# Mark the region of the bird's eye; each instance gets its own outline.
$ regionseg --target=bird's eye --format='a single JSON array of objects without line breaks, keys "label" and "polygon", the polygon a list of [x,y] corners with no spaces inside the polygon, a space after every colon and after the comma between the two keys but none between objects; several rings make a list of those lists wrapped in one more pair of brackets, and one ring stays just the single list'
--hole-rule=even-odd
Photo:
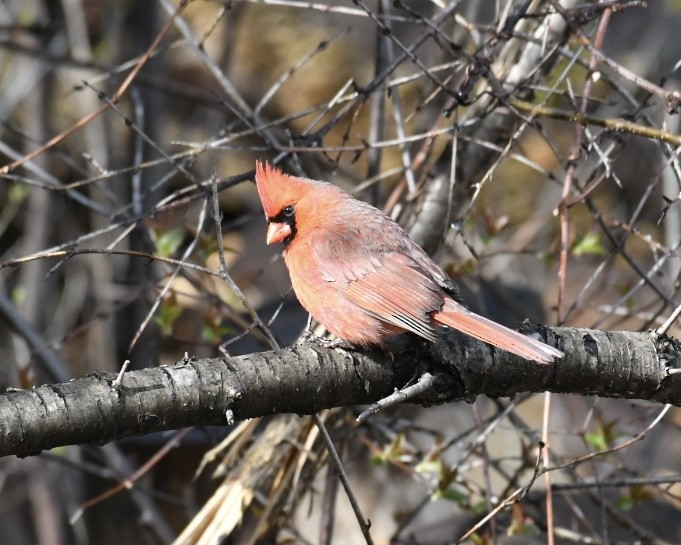
[{"label": "bird's eye", "polygon": [[284,207],[282,211],[284,216],[288,217],[292,217],[294,214],[295,210],[293,205],[288,205]]}]

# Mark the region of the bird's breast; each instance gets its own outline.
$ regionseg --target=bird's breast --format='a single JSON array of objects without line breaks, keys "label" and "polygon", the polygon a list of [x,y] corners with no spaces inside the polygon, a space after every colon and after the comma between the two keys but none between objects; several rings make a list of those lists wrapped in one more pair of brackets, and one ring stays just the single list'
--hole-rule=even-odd
[{"label": "bird's breast", "polygon": [[392,333],[383,321],[379,320],[346,297],[349,283],[342,279],[333,279],[322,272],[323,268],[312,250],[296,240],[283,254],[290,276],[293,289],[300,304],[322,325],[339,338],[358,345],[373,345],[382,343],[385,338]]}]

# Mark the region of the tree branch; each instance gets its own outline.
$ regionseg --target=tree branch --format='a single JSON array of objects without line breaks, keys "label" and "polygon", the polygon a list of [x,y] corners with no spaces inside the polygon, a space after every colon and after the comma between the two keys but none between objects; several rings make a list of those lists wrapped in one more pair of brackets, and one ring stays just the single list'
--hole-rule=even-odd
[{"label": "tree branch", "polygon": [[237,357],[185,360],[172,365],[125,373],[116,388],[114,375],[100,373],[66,383],[40,386],[29,390],[9,390],[0,396],[0,456],[12,454],[24,456],[57,446],[82,443],[102,443],[129,436],[195,425],[219,424],[276,413],[312,414],[329,407],[372,403],[401,388],[426,370],[436,377],[435,388],[417,398],[420,403],[429,404],[468,399],[484,394],[493,397],[509,397],[521,392],[558,392],[652,400],[681,406],[681,375],[674,372],[681,367],[681,341],[644,333],[524,326],[525,332],[532,332],[568,354],[554,365],[537,365],[452,331],[445,334],[437,345],[403,335],[398,337],[388,352],[327,349],[315,344]]}]

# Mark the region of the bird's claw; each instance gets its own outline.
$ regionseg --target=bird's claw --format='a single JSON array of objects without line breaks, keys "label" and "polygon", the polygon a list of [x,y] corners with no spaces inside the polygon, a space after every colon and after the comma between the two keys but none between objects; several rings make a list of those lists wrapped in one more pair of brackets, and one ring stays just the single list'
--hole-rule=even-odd
[{"label": "bird's claw", "polygon": [[334,349],[342,348],[344,344],[343,340],[338,338],[334,339],[329,339],[320,337],[309,331],[305,331],[298,340],[296,344],[304,344],[308,342],[319,344],[325,348]]}]

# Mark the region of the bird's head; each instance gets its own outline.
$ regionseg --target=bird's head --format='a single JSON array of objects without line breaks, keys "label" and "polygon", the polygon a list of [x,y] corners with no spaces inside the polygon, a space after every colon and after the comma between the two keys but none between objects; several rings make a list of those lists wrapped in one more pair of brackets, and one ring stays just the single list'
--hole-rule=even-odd
[{"label": "bird's head", "polygon": [[300,232],[304,233],[318,226],[328,218],[333,206],[343,194],[338,188],[327,183],[287,175],[280,170],[266,162],[257,161],[256,166],[256,185],[266,218],[269,224],[266,241],[270,244],[281,242],[287,247]]}]

